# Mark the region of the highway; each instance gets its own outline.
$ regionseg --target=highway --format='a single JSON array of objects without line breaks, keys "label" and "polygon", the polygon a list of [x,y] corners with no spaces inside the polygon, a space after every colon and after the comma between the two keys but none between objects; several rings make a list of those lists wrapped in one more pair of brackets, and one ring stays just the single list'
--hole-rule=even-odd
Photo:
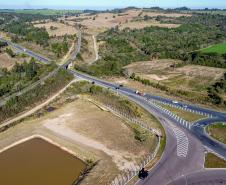
[{"label": "highway", "polygon": [[[68,69],[68,71],[78,78],[92,82],[105,88],[111,89],[111,90],[129,98],[131,100],[137,103],[158,118],[162,124],[165,130],[167,139],[166,147],[163,155],[160,161],[152,169],[149,173],[150,174],[147,179],[138,181],[137,185],[149,184],[152,185],[165,185],[181,177],[187,176],[187,175],[197,171],[198,172],[203,170],[204,158],[204,153],[206,149],[212,150],[219,155],[226,158],[226,150],[224,145],[214,140],[207,135],[204,128],[208,125],[218,121],[226,121],[226,113],[180,102],[178,102],[176,106],[185,107],[191,110],[201,112],[212,116],[204,120],[200,120],[188,129],[184,128],[179,122],[163,112],[154,105],[151,101],[158,101],[164,103],[173,104],[173,100],[150,94],[146,94],[142,97],[134,93],[137,90],[124,87],[117,88],[120,86],[88,75],[83,73]],[[66,68],[75,60],[77,55],[80,51],[81,45],[81,32],[79,32],[78,43],[77,49],[70,59],[63,65],[58,67]],[[41,57],[40,56],[23,48],[21,48],[24,51],[29,55],[44,62],[49,59]],[[218,173],[216,170],[212,175]],[[15,46],[19,48],[21,47]]]},{"label": "highway", "polygon": [[186,176],[183,176],[172,182],[167,185],[196,185],[194,184],[201,185],[225,185],[226,183],[226,177],[225,170],[215,169],[217,170],[210,170],[202,171],[195,173],[190,174]]},{"label": "highway", "polygon": [[35,53],[32,51],[12,42],[3,38],[0,38],[0,41],[5,42],[9,45],[16,49],[18,52],[26,54],[36,59],[45,64],[50,64],[51,62],[51,60],[47,58],[42,56],[39,54]]},{"label": "highway", "polygon": [[[75,60],[77,56],[80,51],[81,47],[81,32],[78,28],[78,36],[77,47],[75,51],[71,56],[71,59],[61,66],[59,66],[54,70],[47,75],[41,79],[37,81],[20,91],[3,97],[0,100],[0,107],[4,105],[10,98],[14,97],[19,96],[31,90],[36,87],[43,82],[49,78],[53,76],[57,73],[60,68],[67,68],[69,64],[73,62],[73,60]],[[15,48],[19,51],[28,55],[36,59],[45,64],[50,64],[51,62],[51,60],[33,52],[17,44],[11,42],[2,38],[0,38],[0,41],[5,42],[7,42],[9,46],[10,45]]]},{"label": "highway", "polygon": [[[166,132],[167,142],[165,150],[163,155],[161,159],[158,163],[149,173],[150,174],[147,179],[138,181],[136,185],[157,185],[164,185],[182,176],[187,175],[196,171],[198,172],[204,170],[204,157],[206,148],[212,150],[219,155],[226,158],[226,150],[223,145],[214,140],[210,138],[203,132],[197,131],[197,128],[202,128],[204,127],[199,127],[195,124],[203,123],[205,126],[213,123],[216,121],[225,121],[226,115],[225,113],[196,106],[184,103],[178,102],[178,106],[185,106],[190,109],[204,112],[212,115],[214,118],[210,118],[196,122],[190,129],[186,129],[182,127],[179,122],[176,121],[162,112],[150,103],[150,100],[156,100],[164,102],[172,103],[172,100],[149,94],[147,94],[143,97],[135,94],[135,90],[124,87],[120,87],[120,89],[115,89],[120,86],[103,80],[101,80],[79,72],[70,70],[71,74],[72,73],[78,78],[92,82],[105,88],[111,89],[112,91],[117,92],[122,95],[127,97],[140,105],[159,119],[163,126]],[[183,156],[178,155],[178,147],[185,139],[186,137],[189,143],[188,145],[187,154]],[[178,139],[177,133],[183,133],[184,137],[180,141]],[[186,147],[185,146],[181,146],[182,150]]]}]

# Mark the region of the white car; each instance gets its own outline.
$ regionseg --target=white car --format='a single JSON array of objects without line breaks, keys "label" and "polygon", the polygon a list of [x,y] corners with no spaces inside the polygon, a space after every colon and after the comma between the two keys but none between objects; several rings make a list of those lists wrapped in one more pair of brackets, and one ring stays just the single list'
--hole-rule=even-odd
[{"label": "white car", "polygon": [[177,104],[178,104],[178,101],[172,101],[172,103]]}]

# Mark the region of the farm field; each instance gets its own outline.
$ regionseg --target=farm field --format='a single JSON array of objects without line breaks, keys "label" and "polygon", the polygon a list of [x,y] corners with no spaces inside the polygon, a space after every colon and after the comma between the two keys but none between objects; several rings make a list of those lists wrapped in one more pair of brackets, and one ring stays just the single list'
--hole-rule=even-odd
[{"label": "farm field", "polygon": [[215,53],[222,54],[226,54],[226,42],[218,44],[217,44],[201,50],[202,52],[207,53]]}]

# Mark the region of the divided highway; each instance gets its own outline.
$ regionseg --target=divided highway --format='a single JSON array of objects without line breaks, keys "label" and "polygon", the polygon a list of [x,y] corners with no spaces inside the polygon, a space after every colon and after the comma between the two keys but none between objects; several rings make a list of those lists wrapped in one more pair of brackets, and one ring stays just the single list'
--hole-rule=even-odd
[{"label": "divided highway", "polygon": [[[206,147],[226,159],[226,150],[223,144],[220,145],[218,142],[206,136],[204,132],[198,132],[196,124],[201,123],[206,125],[214,123],[216,121],[226,121],[226,113],[216,111],[199,107],[184,103],[178,103],[178,105],[187,107],[190,109],[207,113],[214,117],[203,120],[198,121],[191,129],[186,129],[181,126],[179,122],[164,114],[151,103],[150,104],[150,100],[156,100],[169,103],[173,102],[172,100],[149,94],[147,94],[143,97],[135,94],[135,90],[123,87],[118,88],[119,86],[115,84],[102,80],[90,76],[79,72],[70,70],[76,77],[87,81],[94,82],[98,85],[112,90],[126,96],[133,101],[137,103],[150,112],[157,118],[158,118],[164,127],[165,131],[166,131],[167,141],[166,147],[163,155],[161,159],[155,167],[151,170],[147,179],[138,181],[136,185],[164,185],[173,181],[181,176],[185,176],[191,173],[198,172],[204,169],[204,160]],[[210,177],[214,179],[214,176]],[[219,173],[215,172],[214,174]],[[187,142],[183,141],[186,140]],[[225,172],[226,175],[226,169]]]},{"label": "divided highway", "polygon": [[[226,113],[208,109],[180,102],[177,103],[178,106],[185,107],[189,109],[211,115],[212,118],[198,121],[188,129],[184,128],[177,120],[173,119],[166,114],[165,114],[152,103],[152,101],[159,101],[163,103],[173,104],[172,100],[158,96],[147,94],[143,97],[135,94],[135,89],[126,88],[121,86],[118,90],[118,85],[72,70],[68,69],[75,77],[96,83],[96,84],[109,89],[129,98],[143,107],[154,115],[162,124],[166,132],[167,142],[164,153],[161,159],[153,169],[151,170],[147,179],[137,182],[137,185],[164,185],[172,182],[173,183],[175,179],[182,177],[186,177],[186,175],[203,170],[205,147],[215,152],[226,159],[226,149],[224,145],[207,136],[204,129],[207,125],[212,124],[217,121],[226,121]],[[21,51],[45,63],[50,60],[24,48],[7,41],[11,45]],[[63,65],[57,68],[67,68],[76,59],[77,55],[80,51],[81,45],[81,33],[79,30],[77,49],[70,59]],[[34,85],[26,89],[22,93],[36,87],[36,83]],[[6,99],[0,101],[0,105],[2,105],[8,100]],[[210,179],[212,174],[218,174],[218,171],[213,171],[215,172],[210,174]],[[21,95],[17,93],[10,96],[9,98],[16,95]]]}]

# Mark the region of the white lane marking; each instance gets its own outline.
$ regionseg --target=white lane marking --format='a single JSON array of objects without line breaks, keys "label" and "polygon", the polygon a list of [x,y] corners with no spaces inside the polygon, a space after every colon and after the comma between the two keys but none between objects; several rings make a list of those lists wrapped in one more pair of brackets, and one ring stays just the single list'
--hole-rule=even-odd
[{"label": "white lane marking", "polygon": [[176,137],[177,141],[177,156],[180,157],[185,157],[187,156],[189,143],[188,139],[184,132],[178,128],[172,125],[173,126],[171,126]]}]

